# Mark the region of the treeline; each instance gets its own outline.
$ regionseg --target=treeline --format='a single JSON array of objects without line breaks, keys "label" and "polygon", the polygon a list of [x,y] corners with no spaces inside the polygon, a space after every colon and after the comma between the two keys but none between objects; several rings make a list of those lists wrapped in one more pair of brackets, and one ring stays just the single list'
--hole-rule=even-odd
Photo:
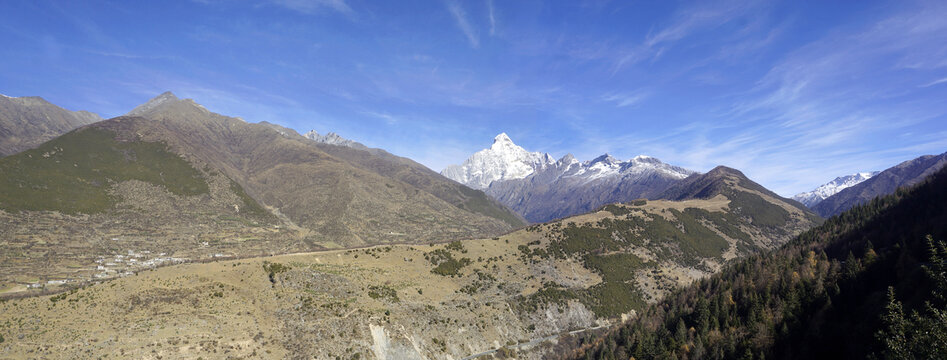
[{"label": "treeline", "polygon": [[748,257],[709,278],[669,295],[666,299],[642,312],[638,318],[601,337],[575,337],[560,341],[559,357],[581,359],[771,359],[825,358],[840,359],[891,358],[902,359],[943,358],[947,352],[947,277],[944,262],[947,255],[947,173],[945,168],[914,188],[900,189],[895,193],[850,210],[801,235],[777,251]]}]

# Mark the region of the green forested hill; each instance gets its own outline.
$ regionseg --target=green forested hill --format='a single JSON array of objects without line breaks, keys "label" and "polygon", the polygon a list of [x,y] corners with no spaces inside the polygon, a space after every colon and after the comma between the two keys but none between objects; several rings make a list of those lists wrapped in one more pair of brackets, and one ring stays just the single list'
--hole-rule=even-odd
[{"label": "green forested hill", "polygon": [[947,170],[941,170],[919,185],[854,208],[801,235],[779,250],[747,258],[706,279],[673,294],[641,314],[639,318],[599,338],[573,338],[560,342],[562,357],[596,359],[709,359],[912,358],[939,358],[947,352],[947,302],[944,297],[947,286],[944,261],[947,256],[944,243],[947,235]]}]

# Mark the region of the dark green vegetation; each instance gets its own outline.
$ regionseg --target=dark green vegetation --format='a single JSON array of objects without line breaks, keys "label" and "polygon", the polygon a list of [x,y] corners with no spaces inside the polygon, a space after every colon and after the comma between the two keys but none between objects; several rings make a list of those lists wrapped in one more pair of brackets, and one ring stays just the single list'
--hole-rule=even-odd
[{"label": "dark green vegetation", "polygon": [[577,353],[564,352],[566,357],[595,359],[662,358],[689,359],[799,359],[822,358],[862,359],[870,357],[901,359],[941,358],[947,350],[947,268],[944,263],[947,253],[943,241],[947,236],[947,170],[941,170],[915,188],[898,190],[893,194],[854,208],[801,235],[777,251],[752,256],[730,266],[720,273],[676,293],[643,312],[641,317],[600,339],[572,338],[566,346],[580,349]]},{"label": "dark green vegetation", "polygon": [[548,227],[549,245],[544,248],[535,243],[535,248],[525,245],[520,246],[521,257],[526,261],[534,261],[551,257],[562,259],[571,258],[579,260],[602,277],[602,282],[586,290],[570,289],[548,284],[538,292],[521,300],[529,310],[545,303],[562,303],[567,300],[576,299],[581,301],[600,317],[614,317],[632,310],[644,308],[645,303],[636,283],[637,272],[643,269],[659,267],[658,263],[645,261],[630,252],[633,248],[647,249],[659,259],[706,271],[705,260],[723,262],[723,254],[730,246],[729,242],[711,228],[716,229],[737,242],[738,252],[749,253],[759,249],[739,227],[740,220],[730,213],[714,212],[690,207],[682,211],[668,209],[661,215],[648,213],[636,208],[618,205],[609,205],[602,209],[620,217],[603,219],[597,222],[578,225],[573,222],[538,225],[528,228],[527,231],[539,231],[543,226]]},{"label": "dark green vegetation", "polygon": [[69,214],[103,212],[118,201],[108,194],[109,185],[128,180],[138,180],[162,186],[173,194],[186,196],[208,193],[208,186],[201,173],[179,156],[169,151],[165,144],[146,142],[119,142],[114,139],[114,134],[108,131],[94,128],[85,128],[70,133],[48,142],[35,149],[0,159],[0,208],[8,211],[39,210],[58,211]]},{"label": "dark green vegetation", "polygon": [[[695,214],[708,219],[714,219],[707,210],[687,209],[684,213],[670,208],[663,216],[641,212],[627,214],[622,218],[601,220],[595,224],[584,224],[580,225],[570,222],[565,226],[554,226],[552,236],[555,240],[549,244],[549,253],[559,258],[573,257],[585,257],[623,250],[633,246],[646,248],[658,254],[659,258],[671,260],[691,266],[698,266],[704,257],[720,259],[730,243],[699,221]],[[735,234],[740,233],[737,239],[748,239],[749,236],[732,226],[723,225]]]},{"label": "dark green vegetation", "polygon": [[283,273],[291,269],[291,267],[280,263],[272,263],[264,261],[263,266],[264,271],[266,272],[271,283],[275,284],[276,280],[276,276],[281,273]]},{"label": "dark green vegetation", "polygon": [[936,156],[927,155],[903,162],[893,167],[887,169],[867,180],[854,186],[845,189],[829,197],[812,207],[813,211],[825,217],[836,215],[857,205],[866,203],[877,196],[883,196],[894,192],[898,187],[907,186],[912,186],[922,181],[930,175],[938,171],[947,164],[947,152]]},{"label": "dark green vegetation", "polygon": [[723,166],[719,166],[705,174],[695,174],[674,185],[657,198],[679,201],[690,199],[708,199],[720,194],[724,195],[731,200],[730,209],[735,216],[751,218],[754,226],[773,228],[781,226],[791,220],[791,216],[785,209],[764,199],[760,194],[782,201],[802,211],[810,222],[820,223],[822,219],[803,205],[793,200],[781,197],[749,179],[740,171]]},{"label": "dark green vegetation", "polygon": [[467,253],[460,241],[455,241],[450,243],[443,249],[437,249],[425,254],[425,258],[436,266],[432,269],[432,273],[444,276],[459,276],[462,268],[472,263],[471,259],[464,257],[459,259],[455,258],[452,252]]},{"label": "dark green vegetation", "polygon": [[378,286],[370,285],[368,292],[368,296],[373,299],[381,299],[388,302],[394,302],[392,303],[400,302],[400,299],[397,294],[396,290],[390,287],[386,286]]},{"label": "dark green vegetation", "polygon": [[255,200],[247,194],[241,186],[231,179],[230,184],[230,189],[243,203],[240,207],[240,213],[251,217],[271,220],[275,220],[275,216],[264,208]]}]

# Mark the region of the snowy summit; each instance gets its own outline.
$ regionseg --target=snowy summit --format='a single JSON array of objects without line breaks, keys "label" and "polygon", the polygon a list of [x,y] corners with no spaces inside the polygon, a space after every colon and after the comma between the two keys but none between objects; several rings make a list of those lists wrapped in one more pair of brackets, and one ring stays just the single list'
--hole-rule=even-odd
[{"label": "snowy summit", "polygon": [[502,180],[521,179],[556,162],[549,154],[537,152],[529,152],[512,141],[506,133],[501,133],[495,137],[491,147],[480,151],[474,154],[460,165],[451,165],[444,169],[441,174],[451,179],[476,189],[486,189],[495,181]]},{"label": "snowy summit", "polygon": [[798,201],[811,208],[831,196],[845,189],[856,185],[871,178],[879,173],[877,170],[872,172],[862,172],[850,175],[839,177],[830,182],[820,186],[814,190],[797,194],[791,198]]}]

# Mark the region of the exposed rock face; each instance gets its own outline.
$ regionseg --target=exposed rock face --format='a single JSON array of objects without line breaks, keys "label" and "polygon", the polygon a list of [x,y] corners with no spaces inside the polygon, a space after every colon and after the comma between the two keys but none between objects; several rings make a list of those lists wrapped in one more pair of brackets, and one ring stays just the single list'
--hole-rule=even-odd
[{"label": "exposed rock face", "polygon": [[362,150],[367,150],[368,148],[362,144],[355,141],[344,138],[334,132],[330,132],[325,135],[321,135],[313,129],[307,133],[303,135],[305,137],[316,142],[325,144],[343,146],[349,147]]},{"label": "exposed rock face", "polygon": [[15,97],[0,96],[0,156],[11,155],[36,146],[76,128],[102,120],[98,115],[85,111],[69,111],[52,104],[40,97]]},{"label": "exposed rock face", "polygon": [[845,189],[827,198],[813,207],[814,211],[824,217],[830,217],[841,213],[859,204],[865,203],[876,197],[893,193],[899,187],[917,184],[928,176],[938,171],[947,164],[947,153],[937,155],[926,155],[907,161],[881,172],[867,180],[851,187]]}]

